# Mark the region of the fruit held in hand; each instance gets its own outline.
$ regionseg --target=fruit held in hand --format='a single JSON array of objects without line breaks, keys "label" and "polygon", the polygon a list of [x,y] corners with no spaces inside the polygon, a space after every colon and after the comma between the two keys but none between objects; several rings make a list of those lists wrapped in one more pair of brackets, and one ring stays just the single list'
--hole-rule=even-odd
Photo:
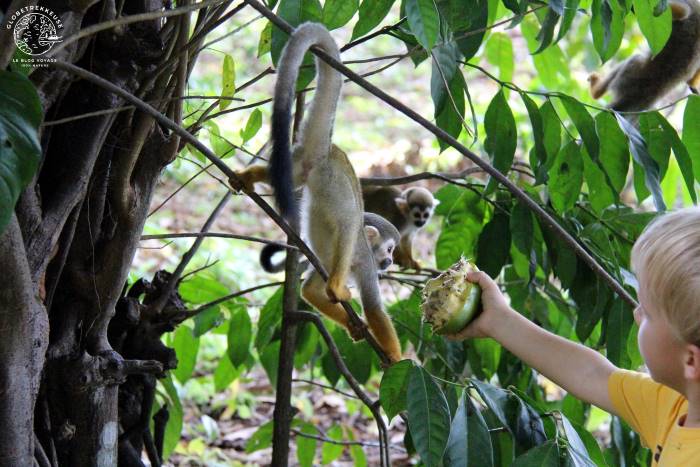
[{"label": "fruit held in hand", "polygon": [[466,278],[467,274],[478,270],[475,265],[462,257],[458,262],[437,277],[428,281],[423,289],[421,307],[425,321],[430,323],[434,332],[438,334],[453,334],[463,329],[474,317],[480,306],[481,288],[476,284],[469,282]]}]

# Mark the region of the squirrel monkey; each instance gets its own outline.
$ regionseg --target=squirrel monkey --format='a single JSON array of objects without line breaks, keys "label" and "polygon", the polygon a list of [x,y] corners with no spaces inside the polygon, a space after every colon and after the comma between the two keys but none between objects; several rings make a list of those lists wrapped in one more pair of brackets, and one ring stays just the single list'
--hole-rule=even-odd
[{"label": "squirrel monkey", "polygon": [[[385,272],[393,263],[393,257],[395,249],[399,243],[400,235],[395,226],[381,216],[371,213],[364,212],[364,223],[365,233],[369,242],[374,262],[378,272]],[[263,247],[260,256],[260,261],[261,265],[266,272],[275,273],[284,270],[284,262],[273,263],[272,258],[276,253],[284,251],[284,247],[272,244],[268,244]]]},{"label": "squirrel monkey", "polygon": [[429,221],[438,202],[430,191],[422,187],[412,187],[402,191],[394,187],[372,187],[366,186],[362,189],[366,211],[375,213],[389,220],[398,230],[401,236],[399,245],[394,254],[394,262],[404,268],[411,268],[420,271],[420,264],[412,257],[412,245],[415,234]]},{"label": "squirrel monkey", "polygon": [[669,5],[673,20],[671,34],[663,49],[655,57],[649,52],[643,55],[636,54],[615,66],[605,78],[594,72],[589,76],[590,90],[593,98],[597,99],[610,89],[614,96],[609,108],[618,111],[641,111],[651,109],[655,102],[671,91],[678,83],[687,82],[695,92],[700,84],[700,5],[697,0],[670,0]]},{"label": "squirrel monkey", "polygon": [[[304,282],[302,288],[302,297],[322,313],[344,326],[354,339],[362,338],[361,332],[352,325],[345,310],[338,302],[351,299],[348,283],[351,279],[358,287],[365,317],[373,335],[391,361],[395,362],[401,359],[401,348],[393,325],[382,306],[377,270],[368,238],[369,231],[363,227],[363,203],[359,181],[346,154],[331,142],[332,129],[342,84],[342,76],[324,62],[316,58],[317,88],[306,117],[300,127],[296,143],[290,147],[291,109],[299,70],[305,53],[313,46],[317,46],[339,61],[340,55],[337,45],[327,30],[320,24],[306,23],[299,26],[290,37],[279,60],[274,96],[272,122],[272,148],[269,167],[253,166],[240,173],[243,184],[248,190],[257,182],[269,180],[282,215],[286,218],[296,218],[298,208],[293,192],[295,187],[304,187],[302,206],[303,231],[313,250],[329,273],[327,284],[315,269]],[[232,188],[240,188],[232,179]]]}]

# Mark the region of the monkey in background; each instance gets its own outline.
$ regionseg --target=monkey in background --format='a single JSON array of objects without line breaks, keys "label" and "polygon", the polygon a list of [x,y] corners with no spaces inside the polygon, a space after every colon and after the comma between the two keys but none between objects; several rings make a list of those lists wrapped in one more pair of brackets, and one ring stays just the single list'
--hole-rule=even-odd
[{"label": "monkey in background", "polygon": [[642,111],[650,109],[657,101],[668,93],[679,83],[687,82],[695,93],[700,83],[700,5],[697,0],[670,0],[669,5],[673,19],[671,35],[661,52],[653,57],[650,51],[643,55],[636,54],[615,66],[605,78],[593,72],[589,77],[591,95],[596,99],[601,97],[609,88],[615,97],[608,107],[617,111]]},{"label": "monkey in background", "polygon": [[[393,256],[395,249],[399,243],[400,235],[396,227],[379,215],[365,212],[364,217],[365,232],[371,248],[375,264],[379,273],[384,272],[393,264]],[[260,261],[261,265],[266,272],[273,273],[284,271],[284,261],[273,263],[272,258],[276,253],[284,251],[284,247],[273,244],[267,244],[262,249],[260,255]],[[307,263],[308,266],[308,261],[301,261]]]},{"label": "monkey in background", "polygon": [[397,228],[401,237],[398,247],[394,254],[394,262],[403,268],[421,269],[420,264],[412,257],[412,246],[415,235],[430,219],[438,202],[430,191],[422,187],[412,187],[401,191],[393,186],[383,187],[364,186],[362,190],[366,211],[375,213],[385,218]]},{"label": "monkey in background", "polygon": [[[358,286],[365,317],[374,337],[392,362],[401,360],[401,347],[391,320],[384,311],[379,288],[377,269],[363,223],[364,209],[359,181],[346,154],[331,142],[332,130],[342,82],[340,74],[322,60],[316,59],[317,88],[307,114],[300,127],[296,143],[291,147],[291,110],[299,70],[305,53],[313,46],[317,46],[339,61],[340,55],[337,45],[326,29],[320,24],[306,23],[299,26],[290,37],[279,60],[274,96],[272,122],[272,148],[269,167],[253,166],[239,173],[243,186],[251,190],[255,182],[267,181],[272,185],[281,214],[288,219],[296,219],[299,212],[293,192],[295,187],[304,187],[302,206],[303,231],[312,249],[328,272],[329,276],[326,285],[317,271],[313,270],[302,286],[302,297],[322,313],[344,326],[355,340],[362,337],[361,331],[352,325],[345,310],[338,302],[350,300],[351,294],[348,285],[350,280]],[[229,180],[234,190],[242,187],[234,180]]]}]

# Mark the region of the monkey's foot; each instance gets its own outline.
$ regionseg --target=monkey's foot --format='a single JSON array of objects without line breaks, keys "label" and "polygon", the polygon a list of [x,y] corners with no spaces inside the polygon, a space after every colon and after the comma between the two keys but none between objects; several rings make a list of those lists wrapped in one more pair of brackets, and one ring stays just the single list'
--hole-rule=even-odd
[{"label": "monkey's foot", "polygon": [[349,334],[353,341],[357,342],[362,340],[365,338],[364,333],[365,324],[354,324],[352,321],[348,320],[347,327],[348,334]]},{"label": "monkey's foot", "polygon": [[343,301],[349,301],[351,298],[351,293],[349,289],[344,282],[339,279],[335,277],[331,277],[328,281],[326,288],[326,293],[328,297],[333,303],[337,303]]}]

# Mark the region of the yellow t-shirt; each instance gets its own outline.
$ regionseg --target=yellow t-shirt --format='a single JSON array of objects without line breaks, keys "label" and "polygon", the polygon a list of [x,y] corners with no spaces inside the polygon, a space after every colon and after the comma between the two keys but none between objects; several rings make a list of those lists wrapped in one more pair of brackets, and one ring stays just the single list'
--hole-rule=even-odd
[{"label": "yellow t-shirt", "polygon": [[652,467],[673,467],[700,466],[700,428],[690,428],[680,425],[679,419],[684,419],[687,412],[687,401],[684,396],[670,388],[654,381],[647,374],[624,370],[617,370],[609,378],[608,389],[612,404],[617,413],[623,419],[640,435],[643,443],[653,451]]}]

